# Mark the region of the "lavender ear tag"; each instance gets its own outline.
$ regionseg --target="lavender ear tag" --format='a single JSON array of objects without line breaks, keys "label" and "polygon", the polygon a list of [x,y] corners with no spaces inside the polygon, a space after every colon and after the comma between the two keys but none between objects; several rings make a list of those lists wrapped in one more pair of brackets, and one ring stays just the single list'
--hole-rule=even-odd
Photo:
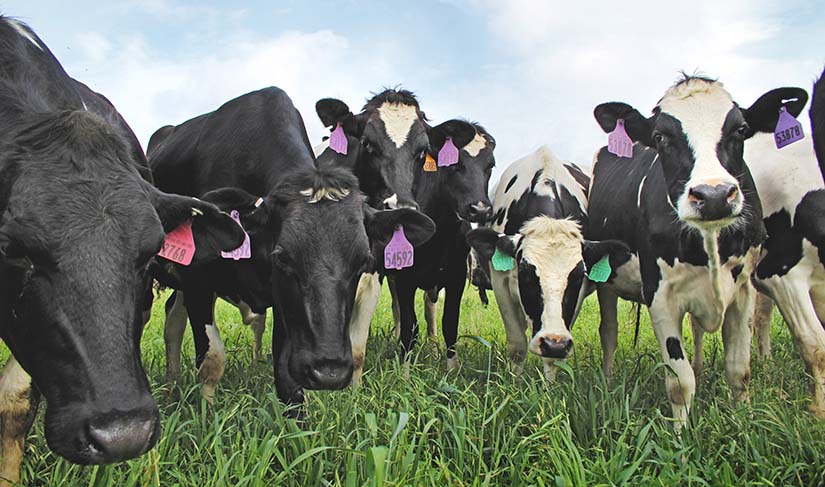
[{"label": "lavender ear tag", "polygon": [[[237,248],[229,252],[225,252],[221,251],[221,256],[226,259],[240,260],[241,259],[247,259],[251,258],[251,244],[249,236],[244,229],[244,242]],[[239,216],[239,212],[236,210],[231,210],[230,216],[238,225],[242,227]]]},{"label": "lavender ear tag", "polygon": [[451,138],[447,136],[446,140],[438,154],[438,158],[437,163],[438,167],[446,167],[458,163],[459,157],[459,150],[454,144]]},{"label": "lavender ear tag", "polygon": [[780,149],[786,146],[804,138],[804,134],[802,126],[800,122],[788,112],[786,106],[781,106],[779,113],[779,118],[774,133],[776,147]]},{"label": "lavender ear tag", "polygon": [[332,132],[329,139],[329,147],[334,151],[342,155],[346,155],[348,151],[348,143],[346,135],[340,123],[338,123],[336,127]]},{"label": "lavender ear tag", "polygon": [[398,225],[395,230],[393,235],[390,241],[387,245],[384,252],[384,263],[386,269],[395,269],[399,270],[412,266],[414,261],[414,252],[413,247],[406,237],[404,233],[402,225]]},{"label": "lavender ear tag", "polygon": [[620,157],[631,158],[633,154],[633,142],[628,135],[625,129],[623,119],[617,119],[615,128],[608,136],[608,151]]}]

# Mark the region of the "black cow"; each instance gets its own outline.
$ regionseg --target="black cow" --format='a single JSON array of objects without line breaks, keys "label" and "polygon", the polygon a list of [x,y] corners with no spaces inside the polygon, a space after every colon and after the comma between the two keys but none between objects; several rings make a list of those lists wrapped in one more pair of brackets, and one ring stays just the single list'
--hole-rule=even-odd
[{"label": "black cow", "polygon": [[[194,118],[155,138],[160,143],[150,151],[150,161],[159,187],[201,196],[227,210],[238,210],[241,221],[250,236],[252,258],[239,260],[223,259],[187,269],[170,268],[171,285],[182,290],[196,344],[196,360],[204,386],[203,395],[210,399],[223,370],[224,350],[212,315],[216,294],[249,304],[255,313],[265,313],[266,308],[274,305],[275,317],[273,348],[276,385],[280,399],[288,403],[302,402],[302,389],[337,389],[351,382],[352,357],[347,330],[358,280],[363,271],[372,271],[373,259],[367,239],[384,245],[398,223],[410,229],[410,240],[417,245],[432,233],[432,221],[411,209],[378,212],[365,206],[355,178],[346,168],[316,167],[301,117],[286,94],[278,88],[267,88],[233,99],[212,113]],[[167,348],[168,362],[178,361],[183,324],[168,323],[167,329],[174,326],[177,348]]]},{"label": "black cow", "polygon": [[782,99],[796,96],[796,90],[780,90],[762,98],[747,110],[739,107],[719,82],[699,77],[686,76],[667,91],[648,119],[625,103],[605,103],[595,108],[595,116],[603,131],[612,132],[621,120],[634,143],[632,158],[626,159],[601,148],[594,165],[589,202],[589,223],[584,236],[593,240],[618,239],[629,245],[633,257],[625,263],[611,262],[613,271],[606,283],[597,285],[602,318],[601,329],[605,357],[611,357],[616,345],[616,303],[618,297],[647,304],[662,356],[675,375],[666,376],[666,389],[678,427],[686,421],[695,389],[694,373],[687,361],[682,342],[682,317],[689,312],[697,325],[709,333],[722,328],[728,382],[736,399],[747,399],[751,332],[748,323],[755,293],[750,280],[765,236],[760,199],[743,155],[744,142],[756,131],[775,126]]},{"label": "black cow", "polygon": [[159,417],[140,358],[141,300],[149,284],[147,267],[160,248],[165,234],[191,219],[197,260],[210,252],[235,248],[242,242],[243,232],[231,219],[212,205],[191,198],[161,193],[141,176],[149,176],[145,158],[130,128],[107,100],[67,75],[53,54],[31,29],[14,19],[0,16],[0,202],[0,335],[13,353],[0,376],[0,484],[18,481],[25,435],[32,423],[40,394],[46,399],[45,436],[51,449],[76,464],[109,463],[138,456],[153,446],[159,434]]}]

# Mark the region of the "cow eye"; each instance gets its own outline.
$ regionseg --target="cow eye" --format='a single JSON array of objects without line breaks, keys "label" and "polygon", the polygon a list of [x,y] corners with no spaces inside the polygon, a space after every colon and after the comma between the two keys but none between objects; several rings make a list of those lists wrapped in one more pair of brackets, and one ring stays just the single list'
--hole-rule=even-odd
[{"label": "cow eye", "polygon": [[749,132],[750,128],[747,124],[748,123],[743,123],[737,130],[737,134],[743,137],[747,136],[748,132]]},{"label": "cow eye", "polygon": [[291,273],[291,267],[290,260],[284,249],[280,246],[276,246],[272,254],[273,264],[286,273]]},{"label": "cow eye", "polygon": [[654,141],[658,144],[660,144],[664,142],[665,138],[663,134],[659,132],[654,132],[653,137]]},{"label": "cow eye", "polygon": [[371,154],[373,153],[375,149],[374,145],[364,138],[361,139],[361,144],[366,151]]}]

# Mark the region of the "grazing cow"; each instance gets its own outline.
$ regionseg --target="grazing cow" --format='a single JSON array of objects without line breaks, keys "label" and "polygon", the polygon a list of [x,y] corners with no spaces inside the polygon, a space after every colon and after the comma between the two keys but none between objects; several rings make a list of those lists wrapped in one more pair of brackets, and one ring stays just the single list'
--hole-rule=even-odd
[{"label": "grazing cow", "polygon": [[[587,219],[587,201],[583,186],[575,177],[582,172],[572,165],[563,163],[545,146],[533,153],[512,163],[502,175],[495,191],[492,220],[489,227],[472,230],[466,238],[479,253],[484,266],[488,271],[507,335],[508,353],[519,371],[528,351],[543,357],[545,376],[552,381],[556,373],[555,361],[565,359],[574,347],[570,330],[580,307],[582,283],[587,269],[604,255],[609,254],[615,263],[627,259],[627,248],[617,241],[593,242],[583,240],[581,230]],[[513,265],[490,269],[491,259],[496,251]],[[532,331],[529,346],[525,334],[528,328]]]},{"label": "grazing cow", "polygon": [[149,285],[147,267],[164,242],[164,235],[190,219],[196,249],[195,262],[211,251],[229,250],[241,244],[244,234],[228,215],[222,214],[212,205],[191,198],[161,193],[142,177],[150,174],[137,139],[112,105],[102,96],[68,76],[48,48],[30,28],[12,18],[0,17],[0,182],[0,336],[13,353],[0,374],[0,486],[18,481],[26,434],[34,419],[40,395],[46,399],[45,436],[50,449],[72,462],[83,464],[111,463],[139,456],[154,445],[160,432],[159,417],[140,358],[140,301]]},{"label": "grazing cow", "polygon": [[[200,196],[229,211],[236,210],[250,237],[251,259],[220,259],[201,266],[169,269],[171,285],[182,290],[196,344],[196,361],[204,387],[201,393],[210,400],[223,371],[224,351],[212,312],[216,294],[249,305],[253,312],[263,314],[268,306],[275,306],[273,346],[275,382],[279,397],[286,403],[302,403],[303,389],[338,389],[351,382],[352,358],[347,329],[360,274],[372,270],[374,260],[367,237],[380,246],[387,243],[397,224],[403,224],[415,246],[432,234],[432,221],[410,208],[381,212],[365,206],[355,178],[348,169],[331,167],[316,168],[302,120],[288,96],[278,88],[267,88],[233,99],[212,113],[195,118],[156,138],[160,144],[150,152],[150,162],[159,187]],[[167,319],[169,363],[179,360],[180,342],[185,320],[169,321],[173,312]]]},{"label": "grazing cow", "polygon": [[[448,371],[457,368],[458,362],[455,347],[456,343],[461,301],[467,276],[467,260],[470,249],[465,240],[467,222],[482,223],[489,219],[492,208],[487,195],[489,179],[495,163],[494,155],[495,141],[482,126],[452,119],[428,130],[432,153],[437,155],[448,140],[459,149],[457,163],[430,171],[424,163],[417,168],[415,198],[422,209],[436,223],[436,232],[432,239],[417,250],[412,267],[390,273],[395,289],[400,312],[400,339],[405,356],[414,347],[418,333],[414,304],[415,291],[420,288],[436,297],[442,287],[445,291],[445,303],[442,315],[442,333],[445,339]],[[428,321],[434,322],[434,316],[429,316]]]},{"label": "grazing cow", "polygon": [[[750,282],[765,235],[760,200],[743,154],[744,142],[756,131],[776,125],[781,99],[796,96],[796,90],[779,90],[763,97],[747,109],[739,108],[720,82],[688,75],[665,92],[649,119],[624,102],[598,105],[593,113],[604,132],[625,130],[634,143],[631,158],[619,157],[603,147],[596,156],[589,198],[589,222],[585,236],[594,239],[619,239],[628,245],[633,253],[629,262],[609,262],[612,272],[605,283],[597,285],[601,316],[601,329],[605,368],[609,371],[616,344],[616,304],[619,297],[647,305],[663,359],[675,375],[666,376],[666,390],[678,428],[686,421],[695,389],[695,374],[687,361],[682,342],[682,317],[689,312],[697,326],[709,333],[722,328],[727,379],[736,399],[747,399],[751,332],[748,323],[753,307],[754,290]],[[617,121],[623,120],[624,130]]]}]

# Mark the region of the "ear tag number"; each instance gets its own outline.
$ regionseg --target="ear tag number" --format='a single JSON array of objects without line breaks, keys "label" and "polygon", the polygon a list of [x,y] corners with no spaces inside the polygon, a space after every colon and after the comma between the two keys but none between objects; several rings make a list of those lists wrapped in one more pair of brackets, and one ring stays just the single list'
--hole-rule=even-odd
[{"label": "ear tag number", "polygon": [[348,141],[343,129],[339,122],[336,127],[332,132],[330,136],[329,143],[329,147],[334,151],[338,153],[343,155],[347,155],[348,151]]},{"label": "ear tag number", "polygon": [[515,265],[514,259],[510,256],[503,253],[497,247],[491,259],[492,265],[494,270],[499,271],[508,271],[513,269]]},{"label": "ear tag number", "polygon": [[458,163],[459,159],[459,150],[454,144],[451,138],[447,136],[446,140],[438,154],[438,159],[437,163],[438,167],[447,167]]},{"label": "ear tag number", "polygon": [[[237,248],[229,252],[225,252],[221,251],[221,256],[226,259],[240,260],[241,259],[247,259],[251,258],[251,246],[250,237],[244,229],[244,235],[245,235],[243,243]],[[231,210],[230,217],[243,229],[239,216],[239,212],[236,210]]]},{"label": "ear tag number", "polygon": [[423,166],[423,170],[426,172],[436,172],[437,170],[437,165],[435,159],[428,153],[427,153],[424,165]]},{"label": "ear tag number", "polygon": [[182,265],[187,266],[191,263],[195,252],[195,245],[192,230],[192,220],[190,219],[183,223],[172,231],[166,234],[165,238],[158,255],[166,259]]},{"label": "ear tag number", "polygon": [[801,123],[788,112],[786,106],[780,107],[778,121],[774,133],[776,147],[780,149],[804,138],[804,133]]},{"label": "ear tag number", "polygon": [[601,283],[606,282],[609,278],[612,272],[609,262],[609,256],[605,255],[597,262],[592,266],[588,273],[588,277],[591,281]]},{"label": "ear tag number", "polygon": [[623,119],[617,119],[615,128],[608,136],[608,151],[620,157],[629,158],[633,157],[633,142],[626,132]]},{"label": "ear tag number", "polygon": [[396,228],[390,241],[387,245],[384,252],[384,263],[386,269],[395,269],[400,270],[412,266],[414,262],[414,251],[413,247],[406,237],[404,233],[402,225],[398,225]]}]

